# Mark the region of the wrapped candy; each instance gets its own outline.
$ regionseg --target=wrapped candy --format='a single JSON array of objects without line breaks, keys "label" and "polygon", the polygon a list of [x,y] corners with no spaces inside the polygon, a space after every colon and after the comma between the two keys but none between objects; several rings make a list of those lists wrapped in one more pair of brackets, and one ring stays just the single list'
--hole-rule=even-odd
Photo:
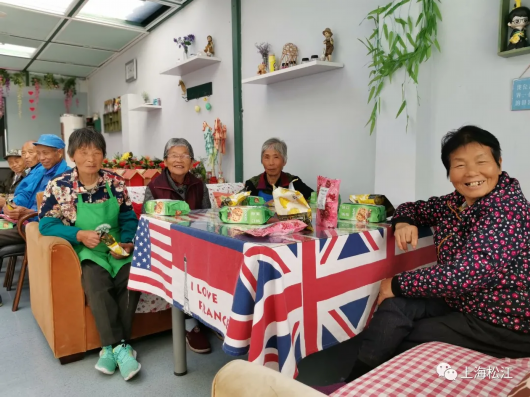
[{"label": "wrapped candy", "polygon": [[317,180],[317,218],[316,222],[317,226],[328,228],[336,228],[338,220],[339,190],[341,181],[319,176]]},{"label": "wrapped candy", "polygon": [[245,230],[243,232],[250,235],[257,237],[274,236],[281,236],[294,233],[301,231],[307,227],[305,223],[299,220],[289,220],[287,221],[282,221],[273,223],[262,227]]}]

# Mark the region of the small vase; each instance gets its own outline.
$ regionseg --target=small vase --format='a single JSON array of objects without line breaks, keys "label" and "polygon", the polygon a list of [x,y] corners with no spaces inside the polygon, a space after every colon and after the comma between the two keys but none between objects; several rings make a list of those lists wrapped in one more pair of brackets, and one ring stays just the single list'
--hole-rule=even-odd
[{"label": "small vase", "polygon": [[266,66],[266,70],[267,72],[269,71],[268,62],[268,55],[264,55],[262,58],[262,63]]}]

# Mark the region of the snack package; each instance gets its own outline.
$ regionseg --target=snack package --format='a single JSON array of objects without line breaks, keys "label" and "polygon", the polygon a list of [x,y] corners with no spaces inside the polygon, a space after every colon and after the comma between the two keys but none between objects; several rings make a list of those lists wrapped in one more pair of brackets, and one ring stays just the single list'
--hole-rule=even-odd
[{"label": "snack package", "polygon": [[274,203],[277,217],[281,221],[297,219],[305,223],[308,229],[312,231],[311,216],[311,209],[309,205],[302,194],[294,189],[291,184],[289,189],[283,188],[281,187],[274,189],[273,194]]},{"label": "snack package", "polygon": [[220,208],[221,206],[222,199],[239,192],[243,190],[245,186],[243,183],[223,183],[221,184],[207,184],[206,186],[208,190],[210,200],[212,208]]},{"label": "snack package", "polygon": [[224,207],[219,210],[219,216],[222,222],[227,223],[239,224],[260,225],[265,224],[274,214],[269,208],[265,207],[236,206],[238,207]]},{"label": "snack package", "polygon": [[395,210],[393,206],[388,199],[384,195],[374,194],[364,194],[362,195],[350,195],[350,201],[355,204],[381,205],[385,206],[386,212],[386,216],[389,217],[393,216]]},{"label": "snack package", "polygon": [[354,220],[360,222],[368,222],[377,223],[386,221],[386,208],[382,205],[375,205],[355,204],[345,203],[340,205],[339,210],[339,219],[346,220]]},{"label": "snack package", "polygon": [[185,201],[165,199],[161,199],[157,200],[148,200],[145,204],[145,210],[147,214],[161,215],[164,216],[187,215],[190,211],[189,205]]},{"label": "snack package", "polygon": [[243,206],[267,206],[267,205],[263,197],[255,196],[249,196],[245,198],[242,203]]},{"label": "snack package", "polygon": [[14,224],[12,222],[2,219],[0,219],[0,230],[10,229],[14,228]]},{"label": "snack package", "polygon": [[303,222],[299,220],[289,220],[285,221],[275,222],[272,224],[257,228],[247,230],[243,230],[244,233],[257,237],[274,236],[281,236],[301,231],[306,228],[307,225]]},{"label": "snack package", "polygon": [[122,248],[116,241],[113,236],[106,232],[101,232],[101,240],[110,250],[119,255],[124,256],[129,256],[129,253]]},{"label": "snack package", "polygon": [[317,183],[317,221],[316,219],[317,226],[328,228],[337,228],[338,217],[339,197],[340,180],[335,180],[320,176],[318,176]]},{"label": "snack package", "polygon": [[243,205],[243,202],[250,196],[250,192],[248,191],[243,191],[223,198],[221,202],[221,208],[227,206],[231,207]]}]

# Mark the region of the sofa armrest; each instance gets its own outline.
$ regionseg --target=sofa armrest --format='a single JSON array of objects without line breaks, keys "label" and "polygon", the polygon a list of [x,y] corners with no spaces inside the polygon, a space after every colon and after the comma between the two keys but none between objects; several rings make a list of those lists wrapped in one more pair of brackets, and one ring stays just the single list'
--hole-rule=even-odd
[{"label": "sofa armrest", "polygon": [[248,396],[259,397],[295,397],[299,396],[308,397],[321,397],[325,395],[316,390],[267,367],[241,360],[234,360],[224,366],[216,375],[213,381],[211,397],[244,397]]},{"label": "sofa armrest", "polygon": [[29,272],[31,305],[32,311],[55,356],[59,358],[86,351],[85,297],[81,282],[81,269],[78,257],[70,243],[61,238],[55,237],[42,236],[39,231],[37,222],[32,222],[26,226],[27,249]]}]

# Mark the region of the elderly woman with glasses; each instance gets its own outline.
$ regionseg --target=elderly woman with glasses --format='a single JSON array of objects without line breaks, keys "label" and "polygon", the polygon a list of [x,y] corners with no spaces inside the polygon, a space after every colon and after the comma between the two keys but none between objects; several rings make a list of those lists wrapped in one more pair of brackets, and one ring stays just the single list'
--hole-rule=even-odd
[{"label": "elderly woman with glasses", "polygon": [[[193,148],[187,140],[182,138],[172,138],[165,145],[163,160],[166,167],[160,176],[150,182],[146,189],[144,204],[149,200],[164,199],[179,200],[186,201],[192,210],[211,208],[208,192],[205,183],[191,174],[190,170],[194,159],[194,155]],[[191,351],[202,354],[209,353],[211,349],[210,344],[208,340],[199,327],[197,320],[188,317],[186,321],[186,342]]]},{"label": "elderly woman with glasses", "polygon": [[292,181],[295,189],[300,192],[308,201],[313,190],[304,183],[299,177],[283,172],[283,169],[287,162],[287,146],[284,141],[275,138],[271,138],[262,145],[261,154],[261,162],[264,168],[265,172],[246,181],[245,185],[246,189],[251,192],[251,195],[263,197],[267,202],[273,199],[272,193],[273,187],[282,187],[287,188]]}]

